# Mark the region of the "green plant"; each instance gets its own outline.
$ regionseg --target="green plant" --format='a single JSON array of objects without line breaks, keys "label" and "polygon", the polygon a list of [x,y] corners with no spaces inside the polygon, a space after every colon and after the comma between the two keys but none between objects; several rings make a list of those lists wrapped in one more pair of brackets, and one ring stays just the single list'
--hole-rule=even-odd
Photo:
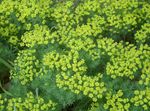
[{"label": "green plant", "polygon": [[[2,84],[2,86],[9,82],[9,76],[10,76],[9,72],[12,68],[13,70],[13,63],[12,62],[15,58],[16,57],[14,49],[13,49],[9,46],[3,41],[3,42],[4,43],[0,42],[0,84]],[[0,93],[2,89],[3,88],[0,88]]]},{"label": "green plant", "polygon": [[[11,46],[18,49],[15,53],[17,58],[13,58],[13,67],[10,72],[11,85],[8,91],[0,95],[0,106],[1,110],[18,110],[53,111],[51,110],[59,111],[63,110],[82,111],[145,111],[150,111],[150,75],[150,48],[149,43],[150,39],[149,35],[150,13],[150,4],[145,0],[140,1],[114,0],[69,0],[57,1],[51,0],[47,1],[43,0],[15,0],[2,0],[0,7],[1,20],[0,25],[2,27],[0,33],[1,39]],[[28,106],[24,105],[29,102]]]}]

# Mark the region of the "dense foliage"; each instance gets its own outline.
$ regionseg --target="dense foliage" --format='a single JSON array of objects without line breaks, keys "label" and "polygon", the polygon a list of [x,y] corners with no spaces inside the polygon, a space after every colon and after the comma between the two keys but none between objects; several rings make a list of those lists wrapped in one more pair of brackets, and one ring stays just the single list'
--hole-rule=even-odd
[{"label": "dense foliage", "polygon": [[1,79],[1,88],[3,92],[0,95],[0,110],[3,111],[80,111],[150,111],[150,3],[146,0],[0,0],[0,70],[1,78],[8,71],[10,73],[9,88],[6,89]]}]

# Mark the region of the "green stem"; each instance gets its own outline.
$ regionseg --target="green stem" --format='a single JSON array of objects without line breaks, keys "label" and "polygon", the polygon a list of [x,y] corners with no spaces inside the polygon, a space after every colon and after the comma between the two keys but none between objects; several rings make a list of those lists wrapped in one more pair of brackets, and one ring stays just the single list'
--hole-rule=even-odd
[{"label": "green stem", "polygon": [[38,89],[37,87],[35,91],[36,92],[36,96],[38,99]]},{"label": "green stem", "polygon": [[5,59],[0,58],[0,62],[4,64],[4,65],[10,69],[14,68],[9,64],[9,63],[4,60]]},{"label": "green stem", "polygon": [[5,92],[7,95],[12,96],[13,96],[10,92],[6,91],[2,86],[1,81],[0,83],[0,87],[4,93]]}]

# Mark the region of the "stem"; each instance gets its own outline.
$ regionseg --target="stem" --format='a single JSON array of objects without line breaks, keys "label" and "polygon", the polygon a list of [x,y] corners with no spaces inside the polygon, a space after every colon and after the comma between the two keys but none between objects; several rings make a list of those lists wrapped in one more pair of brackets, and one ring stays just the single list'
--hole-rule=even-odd
[{"label": "stem", "polygon": [[36,96],[38,99],[38,88],[36,88]]},{"label": "stem", "polygon": [[16,107],[14,103],[14,111],[16,111]]},{"label": "stem", "polygon": [[13,96],[10,92],[6,91],[2,86],[1,81],[0,83],[0,87],[4,93],[5,92],[7,95],[12,96]]},{"label": "stem", "polygon": [[0,58],[0,62],[2,63],[10,69],[14,68],[9,64],[9,63],[4,60],[5,59]]}]

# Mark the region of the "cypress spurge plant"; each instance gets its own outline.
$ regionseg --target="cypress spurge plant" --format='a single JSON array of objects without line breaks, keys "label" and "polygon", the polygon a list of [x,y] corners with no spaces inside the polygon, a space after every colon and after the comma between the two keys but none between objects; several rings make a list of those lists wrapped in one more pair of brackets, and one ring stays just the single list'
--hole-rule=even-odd
[{"label": "cypress spurge plant", "polygon": [[10,71],[11,86],[7,92],[0,94],[0,107],[2,111],[54,111],[72,111],[150,111],[150,105],[150,48],[149,43],[150,39],[149,35],[150,13],[150,4],[145,0],[132,1],[122,0],[67,0],[61,1],[47,0],[49,1],[41,0],[3,0],[0,5],[0,12],[1,18],[0,27],[0,33],[1,39],[14,48],[19,50],[15,52],[16,57],[13,61],[13,67]]},{"label": "cypress spurge plant", "polygon": [[14,60],[16,56],[15,55],[14,49],[12,47],[5,43],[5,41],[1,42],[3,41],[0,41],[0,82],[1,86],[0,91],[1,93],[3,89],[8,89],[8,85],[10,81],[9,78],[10,74],[9,71],[13,69],[13,65],[12,61]]}]

